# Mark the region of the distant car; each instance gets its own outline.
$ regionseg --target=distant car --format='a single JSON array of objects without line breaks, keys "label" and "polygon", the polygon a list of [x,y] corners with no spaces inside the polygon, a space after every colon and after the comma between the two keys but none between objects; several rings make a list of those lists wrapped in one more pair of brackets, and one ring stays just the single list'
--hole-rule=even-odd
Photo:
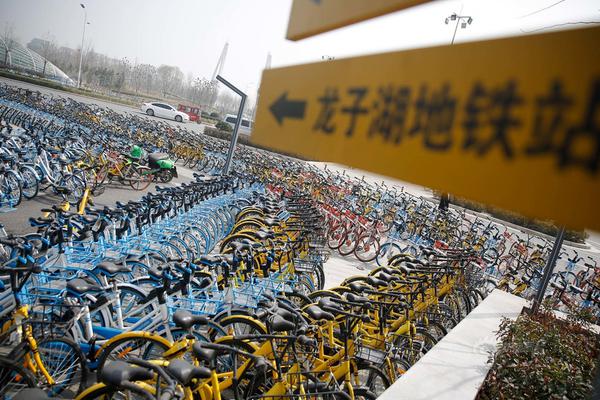
[{"label": "distant car", "polygon": [[[246,135],[250,135],[252,130],[253,125],[253,121],[247,120],[249,119],[242,118],[242,120],[239,129],[239,133],[242,134]],[[224,122],[228,123],[231,127],[233,129],[237,121],[237,116],[232,114],[229,114],[225,116]]]},{"label": "distant car", "polygon": [[179,111],[174,107],[170,105],[165,103],[154,102],[152,103],[143,103],[140,108],[142,112],[143,112],[150,116],[155,116],[174,120],[178,122],[189,122],[189,115],[184,112]]},{"label": "distant car", "polygon": [[194,122],[194,121],[199,124],[201,123],[201,112],[200,108],[196,106],[191,106],[182,104],[178,104],[178,111],[186,113],[189,117],[190,121]]}]

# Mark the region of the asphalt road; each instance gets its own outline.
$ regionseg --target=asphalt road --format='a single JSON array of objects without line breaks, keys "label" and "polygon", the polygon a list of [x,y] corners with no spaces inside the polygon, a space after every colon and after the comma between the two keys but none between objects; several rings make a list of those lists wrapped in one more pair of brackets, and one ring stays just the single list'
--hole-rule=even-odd
[{"label": "asphalt road", "polygon": [[202,133],[207,125],[205,124],[189,123],[181,123],[171,120],[155,117],[149,117],[138,108],[132,107],[118,103],[111,102],[95,98],[63,91],[7,78],[0,77],[0,83],[4,83],[10,85],[36,91],[54,96],[66,98],[71,98],[77,101],[88,104],[94,104],[111,109],[116,112],[123,114],[130,113],[137,114],[141,116],[166,122],[175,127],[182,126],[187,129],[198,133]]},{"label": "asphalt road", "polygon": [[[7,232],[18,235],[29,233],[35,231],[28,222],[30,217],[37,217],[41,216],[41,209],[49,207],[53,205],[59,205],[62,201],[61,197],[52,193],[52,189],[50,188],[44,192],[40,192],[33,200],[23,200],[19,206],[13,211],[0,213],[0,223],[3,224]],[[94,206],[114,206],[116,201],[126,202],[132,200],[137,200],[146,193],[150,192],[154,192],[157,185],[162,187],[175,186],[183,182],[188,182],[192,180],[194,171],[177,164],[178,177],[173,179],[169,184],[151,184],[145,191],[135,191],[128,185],[124,185],[117,182],[111,183],[101,195],[93,198]]]}]

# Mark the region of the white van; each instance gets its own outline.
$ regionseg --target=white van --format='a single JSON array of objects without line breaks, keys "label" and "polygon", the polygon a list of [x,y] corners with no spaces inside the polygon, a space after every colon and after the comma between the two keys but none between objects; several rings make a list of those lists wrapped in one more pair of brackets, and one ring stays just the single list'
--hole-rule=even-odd
[{"label": "white van", "polygon": [[[246,135],[250,135],[252,130],[253,125],[253,121],[247,120],[249,119],[242,118],[242,120],[239,129],[239,133],[242,134]],[[229,114],[227,114],[224,120],[224,122],[228,123],[232,128],[233,129],[234,128],[237,121],[237,115]]]}]

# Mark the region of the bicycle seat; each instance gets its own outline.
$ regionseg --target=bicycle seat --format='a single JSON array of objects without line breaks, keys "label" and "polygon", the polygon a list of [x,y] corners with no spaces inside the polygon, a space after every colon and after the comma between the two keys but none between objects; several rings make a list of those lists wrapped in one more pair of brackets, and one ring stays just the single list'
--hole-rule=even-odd
[{"label": "bicycle seat", "polygon": [[386,287],[388,286],[388,282],[385,281],[372,276],[369,276],[367,279],[367,283],[374,287]]},{"label": "bicycle seat", "polygon": [[163,277],[164,268],[161,266],[151,266],[148,268],[148,272],[149,276],[157,280],[161,280]]},{"label": "bicycle seat", "polygon": [[92,284],[88,282],[81,278],[78,278],[67,281],[66,289],[78,295],[82,295],[88,292],[98,292],[103,290],[102,287]]},{"label": "bicycle seat", "polygon": [[292,331],[295,329],[296,325],[292,322],[287,320],[283,317],[279,315],[274,315],[270,322],[271,331],[273,332],[277,332]]},{"label": "bicycle seat", "polygon": [[428,256],[432,256],[437,254],[437,252],[435,250],[426,248],[422,248],[421,251],[423,255]]},{"label": "bicycle seat", "polygon": [[180,359],[176,359],[171,361],[166,369],[168,373],[180,383],[184,386],[189,386],[193,379],[198,379],[209,378],[211,375],[211,370],[203,366],[195,366],[191,364],[186,361]]},{"label": "bicycle seat", "polygon": [[223,262],[229,265],[234,265],[234,258],[233,254],[225,254],[221,256],[222,262]]},{"label": "bicycle seat", "polygon": [[116,276],[119,273],[127,273],[131,272],[131,268],[129,266],[116,264],[112,262],[102,262],[96,265],[96,269],[98,269],[100,273],[104,274],[105,276],[112,277]]},{"label": "bicycle seat", "polygon": [[380,266],[380,271],[381,271],[389,275],[394,275],[399,273],[397,272],[401,272],[396,268],[391,268],[386,266],[382,266],[381,268]]},{"label": "bicycle seat", "polygon": [[360,293],[364,291],[365,290],[372,290],[373,288],[361,282],[351,282],[344,285],[350,289],[354,292]]},{"label": "bicycle seat", "polygon": [[315,394],[321,392],[330,393],[331,391],[329,384],[325,382],[305,382],[307,383],[303,383],[304,389],[305,390],[307,394]]},{"label": "bicycle seat", "polygon": [[233,251],[251,250],[251,246],[249,244],[240,242],[238,241],[234,241],[227,244],[230,246],[235,250]]},{"label": "bicycle seat", "polygon": [[584,290],[574,285],[569,285],[569,290],[575,293],[580,294],[584,292]]},{"label": "bicycle seat", "polygon": [[304,309],[304,311],[311,319],[316,320],[322,320],[331,321],[335,319],[335,317],[333,314],[323,310],[319,307],[316,305],[310,305]]},{"label": "bicycle seat", "polygon": [[272,232],[265,231],[261,230],[257,230],[257,231],[253,233],[262,241],[274,237],[274,233]]},{"label": "bicycle seat", "polygon": [[273,218],[265,218],[263,221],[266,225],[270,227],[277,226],[279,225],[279,221],[277,219]]},{"label": "bicycle seat", "polygon": [[389,283],[394,282],[392,281],[397,281],[399,278],[395,276],[388,274],[382,271],[380,271],[376,278],[386,282]]},{"label": "bicycle seat", "polygon": [[561,290],[565,290],[565,286],[560,284],[556,282],[550,282],[550,286],[557,289]]},{"label": "bicycle seat", "polygon": [[128,254],[125,259],[125,260],[129,261],[142,262],[142,261],[144,257],[139,255],[129,254]]},{"label": "bicycle seat", "polygon": [[209,321],[207,317],[203,315],[195,315],[188,311],[179,309],[173,315],[173,321],[175,325],[183,329],[188,330],[194,325],[207,325]]},{"label": "bicycle seat", "polygon": [[99,381],[110,386],[121,387],[123,383],[128,382],[150,380],[153,376],[153,372],[149,370],[135,366],[130,365],[123,361],[115,360],[103,368],[100,374]]},{"label": "bicycle seat", "polygon": [[32,227],[40,227],[45,226],[53,222],[55,220],[52,218],[46,218],[40,217],[36,218],[30,217],[29,222]]},{"label": "bicycle seat", "polygon": [[90,224],[94,223],[99,219],[95,216],[85,215],[81,215],[80,218],[81,219],[86,222]]},{"label": "bicycle seat", "polygon": [[325,309],[329,309],[336,312],[341,312],[343,311],[338,304],[334,303],[331,299],[327,297],[324,297],[319,300],[318,305],[321,308],[326,311],[328,311]]},{"label": "bicycle seat", "polygon": [[202,347],[202,342],[195,342],[192,347],[192,352],[195,357],[200,361],[204,361],[206,363],[210,365],[216,360],[217,352],[216,350],[206,348]]},{"label": "bicycle seat", "polygon": [[246,238],[244,238],[240,240],[240,242],[252,248],[258,248],[262,247],[262,244]]},{"label": "bicycle seat", "polygon": [[414,262],[407,261],[403,263],[403,266],[410,271],[412,269],[417,269],[421,267],[423,265],[418,265],[418,264]]},{"label": "bicycle seat", "polygon": [[57,194],[65,195],[69,195],[71,192],[72,191],[68,188],[64,186],[57,186],[56,185],[55,190]]},{"label": "bicycle seat", "polygon": [[370,299],[366,297],[353,294],[354,293],[346,293],[345,296],[346,300],[349,302],[365,305],[370,304]]},{"label": "bicycle seat", "polygon": [[222,261],[222,257],[218,255],[202,255],[197,258],[198,263],[199,262],[205,264],[214,265],[221,262]]}]

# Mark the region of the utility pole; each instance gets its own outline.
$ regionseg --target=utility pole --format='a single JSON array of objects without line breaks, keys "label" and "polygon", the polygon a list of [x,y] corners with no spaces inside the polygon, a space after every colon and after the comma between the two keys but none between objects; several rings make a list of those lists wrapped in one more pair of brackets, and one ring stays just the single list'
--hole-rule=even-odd
[{"label": "utility pole", "polygon": [[80,88],[81,84],[82,61],[83,57],[84,46],[84,42],[86,26],[90,22],[87,22],[87,14],[85,5],[82,3],[80,3],[81,8],[84,10],[84,20],[82,37],[80,53],[80,59],[78,75],[77,87]]},{"label": "utility pole", "polygon": [[456,24],[452,39],[451,44],[454,44],[455,39],[457,31],[459,24],[461,25],[461,29],[465,28],[472,23],[473,20],[471,16],[464,16],[458,15],[454,12],[453,14],[446,18],[445,20],[445,24],[449,24],[450,21],[456,21]]}]

